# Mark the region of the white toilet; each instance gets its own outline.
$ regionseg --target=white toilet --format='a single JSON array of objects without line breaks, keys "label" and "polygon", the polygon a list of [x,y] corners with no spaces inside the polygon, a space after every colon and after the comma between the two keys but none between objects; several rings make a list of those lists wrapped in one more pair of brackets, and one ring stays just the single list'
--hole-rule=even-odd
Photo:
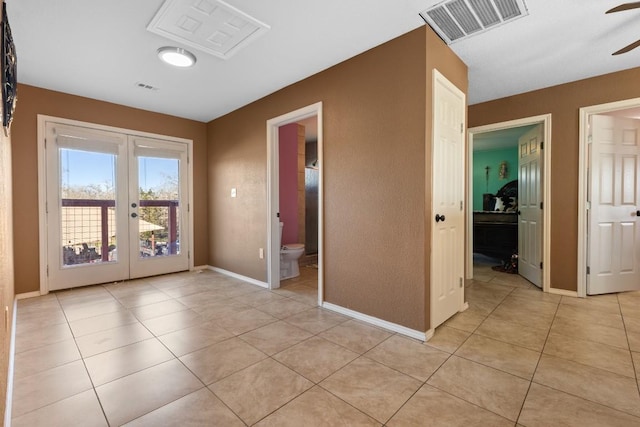
[{"label": "white toilet", "polygon": [[[280,276],[281,280],[293,278],[300,275],[298,261],[304,252],[304,245],[299,243],[295,243],[291,244],[281,245],[280,256]],[[284,223],[280,222],[280,242],[282,242],[282,232]]]}]

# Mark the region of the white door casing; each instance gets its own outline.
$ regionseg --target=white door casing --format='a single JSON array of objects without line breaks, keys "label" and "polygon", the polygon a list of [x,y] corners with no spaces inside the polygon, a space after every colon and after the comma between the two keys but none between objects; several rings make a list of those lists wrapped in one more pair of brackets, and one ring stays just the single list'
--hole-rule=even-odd
[{"label": "white door casing", "polygon": [[[542,126],[544,149],[541,153],[543,158],[542,164],[547,165],[551,164],[552,133],[552,114],[545,114],[486,125],[476,127],[469,129],[468,166],[467,212],[467,230],[473,230],[473,150],[475,135],[506,129],[539,124]],[[551,183],[550,168],[542,166],[542,192],[541,199],[544,203],[542,226],[542,257],[543,265],[550,266],[551,216]],[[546,292],[570,296],[575,296],[576,292],[568,291],[551,287],[550,268],[542,268],[542,290]],[[466,279],[473,279],[473,233],[468,233],[466,245]]]},{"label": "white door casing", "polygon": [[318,305],[322,306],[323,302],[324,267],[324,169],[323,146],[323,105],[321,101],[313,104],[268,120],[266,123],[267,137],[267,248],[266,260],[267,266],[267,283],[269,289],[277,289],[280,285],[280,255],[279,236],[280,230],[279,201],[279,127],[315,116],[317,120],[317,148],[319,177],[318,178]]},{"label": "white door casing", "polygon": [[456,313],[465,309],[464,296],[464,183],[465,169],[464,146],[465,113],[466,103],[465,94],[457,88],[435,69],[433,75],[433,117],[432,160],[431,263],[431,311],[430,328],[434,329]]},{"label": "white door casing", "polygon": [[640,290],[640,200],[640,120],[601,115],[591,115],[589,153],[590,165],[587,195],[587,200],[590,207],[587,215],[588,229],[587,252],[588,271],[587,278],[587,294],[598,294],[636,290]]},{"label": "white door casing", "polygon": [[542,125],[538,125],[519,138],[518,145],[519,172],[518,179],[518,273],[537,286],[542,288],[542,257],[543,217],[542,212],[543,208],[542,201],[542,160],[543,138]]},{"label": "white door casing", "polygon": [[[192,151],[192,141],[188,140],[53,117],[38,115],[38,148],[40,294],[45,294],[52,290],[109,282],[185,270],[193,268],[192,254],[193,212],[189,208],[192,204],[192,168],[188,161]],[[179,226],[174,228],[180,237],[180,248],[160,256],[141,259],[140,233],[149,223],[131,218],[131,213],[138,213],[132,203],[139,209],[137,159],[142,156],[149,160],[175,159],[179,163],[180,201],[175,203]],[[79,152],[101,158],[103,164],[113,164],[107,187],[113,186],[113,196],[88,197],[80,195],[80,200],[69,200],[69,194],[76,194],[62,189],[65,174],[69,174],[71,162],[62,160],[62,155],[73,156]],[[107,229],[107,239],[102,238],[102,247],[95,245],[100,257],[92,256],[90,262],[69,262],[64,246],[72,247],[101,235]],[[77,184],[91,184],[100,173],[85,172]],[[90,209],[89,215],[84,211],[87,204],[108,205],[108,212],[100,212],[105,206]],[[61,223],[71,224],[72,215],[80,216],[82,222],[64,228]],[[75,241],[70,233],[80,234],[81,240]],[[155,254],[160,255],[161,244]],[[71,209],[62,206],[79,206]]]}]

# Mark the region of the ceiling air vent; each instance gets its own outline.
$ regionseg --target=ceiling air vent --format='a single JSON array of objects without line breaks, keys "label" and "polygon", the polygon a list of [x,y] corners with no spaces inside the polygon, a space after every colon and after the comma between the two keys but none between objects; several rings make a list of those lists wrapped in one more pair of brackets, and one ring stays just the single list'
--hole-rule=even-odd
[{"label": "ceiling air vent", "polygon": [[153,91],[158,91],[159,89],[160,88],[141,82],[136,82],[135,85],[137,88]]},{"label": "ceiling air vent", "polygon": [[504,24],[512,20],[528,14],[524,0],[450,0],[438,4],[420,13],[421,17],[435,30],[446,43],[450,44]]}]

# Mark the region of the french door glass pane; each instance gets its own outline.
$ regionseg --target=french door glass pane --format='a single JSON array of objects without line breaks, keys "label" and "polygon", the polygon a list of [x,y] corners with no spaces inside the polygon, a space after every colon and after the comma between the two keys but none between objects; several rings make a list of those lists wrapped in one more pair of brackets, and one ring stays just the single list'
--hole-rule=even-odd
[{"label": "french door glass pane", "polygon": [[60,190],[62,265],[67,266],[117,261],[116,214],[116,155],[112,154],[65,148],[60,148]]},{"label": "french door glass pane", "polygon": [[180,233],[179,226],[180,222],[179,189],[179,159],[138,156],[139,212],[138,220],[140,247],[140,258],[176,255],[180,254]]}]

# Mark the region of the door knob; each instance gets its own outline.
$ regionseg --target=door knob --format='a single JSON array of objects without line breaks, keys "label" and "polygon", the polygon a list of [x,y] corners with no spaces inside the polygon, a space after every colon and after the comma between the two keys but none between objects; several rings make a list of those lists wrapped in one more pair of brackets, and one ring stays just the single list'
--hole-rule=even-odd
[{"label": "door knob", "polygon": [[443,215],[436,214],[435,219],[436,222],[445,221],[445,216]]},{"label": "door knob", "polygon": [[135,213],[131,213],[131,217],[134,218],[136,218],[138,215]]},{"label": "door knob", "polygon": [[138,207],[137,206],[137,204],[135,203],[131,203],[131,207],[134,208]]},{"label": "door knob", "polygon": [[518,217],[519,216],[521,215],[521,211],[519,209],[517,212]]}]

